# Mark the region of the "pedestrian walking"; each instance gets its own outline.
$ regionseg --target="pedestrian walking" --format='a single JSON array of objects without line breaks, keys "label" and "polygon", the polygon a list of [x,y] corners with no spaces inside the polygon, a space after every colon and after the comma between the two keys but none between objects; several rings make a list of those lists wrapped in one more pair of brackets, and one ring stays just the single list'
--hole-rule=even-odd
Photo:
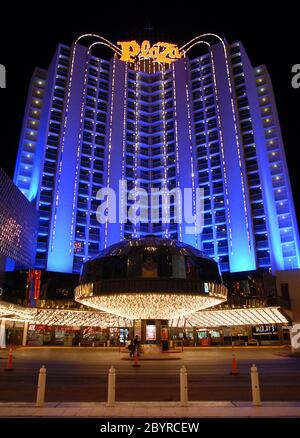
[{"label": "pedestrian walking", "polygon": [[129,356],[132,357],[134,353],[134,342],[132,339],[129,345],[128,344]]}]

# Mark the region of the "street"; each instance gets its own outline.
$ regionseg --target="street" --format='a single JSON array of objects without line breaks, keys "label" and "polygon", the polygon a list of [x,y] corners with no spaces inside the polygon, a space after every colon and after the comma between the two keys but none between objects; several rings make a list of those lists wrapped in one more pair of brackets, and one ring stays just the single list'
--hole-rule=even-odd
[{"label": "street", "polygon": [[250,368],[253,363],[258,367],[260,377],[262,401],[300,401],[300,358],[289,357],[289,348],[235,348],[239,376],[230,375],[231,365],[231,349],[216,348],[189,350],[174,355],[179,360],[160,360],[140,361],[140,367],[134,368],[131,361],[123,360],[119,352],[108,349],[74,348],[33,348],[27,347],[13,350],[13,371],[5,371],[7,351],[0,351],[0,402],[17,401],[34,401],[36,396],[36,387],[39,368],[45,364],[47,371],[46,401],[52,402],[59,401],[105,401],[107,397],[107,375],[110,365],[116,366],[116,401],[175,401],[179,399],[179,372],[182,365],[186,366],[188,374],[188,391],[190,400],[214,401],[218,400],[243,401],[251,400]]}]

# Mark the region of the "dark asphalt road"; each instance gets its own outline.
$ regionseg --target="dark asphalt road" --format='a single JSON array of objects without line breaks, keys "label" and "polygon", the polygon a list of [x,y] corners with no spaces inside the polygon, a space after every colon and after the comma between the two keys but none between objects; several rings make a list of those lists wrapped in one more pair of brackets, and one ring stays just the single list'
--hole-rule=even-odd
[{"label": "dark asphalt road", "polygon": [[117,373],[116,397],[117,401],[175,401],[179,399],[179,371],[182,364],[188,368],[189,400],[251,400],[250,375],[250,367],[254,362],[260,371],[262,400],[300,401],[300,358],[288,357],[289,349],[235,349],[240,375],[234,376],[229,375],[231,364],[231,349],[207,349],[182,352],[180,360],[150,361],[140,361],[141,367],[133,369],[132,362],[123,360],[118,352],[93,349],[78,349],[25,348],[13,351],[13,361],[14,371],[4,371],[7,352],[0,352],[0,401],[35,401],[38,370],[43,363],[47,369],[46,401],[105,401],[107,397],[107,373],[110,365],[114,365]]}]

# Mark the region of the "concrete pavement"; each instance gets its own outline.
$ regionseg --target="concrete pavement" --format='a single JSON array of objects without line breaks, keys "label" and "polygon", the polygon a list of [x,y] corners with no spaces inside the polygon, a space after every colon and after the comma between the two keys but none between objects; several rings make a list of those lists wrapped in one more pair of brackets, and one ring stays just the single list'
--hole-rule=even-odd
[{"label": "concrete pavement", "polygon": [[233,401],[217,401],[207,402],[195,401],[189,403],[189,407],[180,407],[178,402],[141,402],[143,403],[129,402],[124,403],[119,402],[113,407],[107,407],[105,403],[45,403],[44,407],[35,408],[34,403],[0,403],[0,417],[13,418],[45,418],[49,417],[54,418],[142,418],[293,418],[300,418],[300,402],[264,402],[261,407],[252,407],[251,402]]},{"label": "concrete pavement", "polygon": [[180,359],[159,361],[155,360],[142,361],[139,368],[133,368],[131,361],[123,360],[119,351],[88,348],[26,348],[14,349],[13,356],[14,371],[9,372],[5,371],[7,351],[3,353],[3,358],[0,362],[0,402],[25,402],[30,403],[35,401],[38,372],[42,364],[47,368],[46,402],[69,402],[78,403],[92,402],[97,403],[105,402],[107,397],[107,380],[109,367],[113,364],[116,370],[116,401],[121,402],[158,402],[162,403],[175,402],[179,399],[179,370],[182,365],[186,366],[188,374],[188,391],[190,401],[223,401],[242,400],[246,402],[251,400],[250,367],[254,362],[259,369],[262,401],[269,401],[300,401],[300,360],[289,356],[290,352],[289,348],[235,348],[239,374],[235,376],[230,375],[231,365],[231,349],[223,349],[215,348],[183,351]]}]

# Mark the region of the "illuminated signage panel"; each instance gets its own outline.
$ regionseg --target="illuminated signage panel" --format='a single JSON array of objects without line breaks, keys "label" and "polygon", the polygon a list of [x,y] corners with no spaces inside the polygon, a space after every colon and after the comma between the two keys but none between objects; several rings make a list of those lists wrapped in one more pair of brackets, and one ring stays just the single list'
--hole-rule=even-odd
[{"label": "illuminated signage panel", "polygon": [[148,40],[144,40],[141,44],[137,43],[134,39],[130,41],[120,42],[116,43],[121,46],[121,55],[120,60],[131,63],[142,60],[150,60],[154,62],[163,63],[171,63],[178,59],[182,58],[182,54],[176,44],[163,42],[158,42],[152,46]]},{"label": "illuminated signage panel", "polygon": [[156,341],[156,326],[154,325],[146,325],[146,340],[149,341]]}]

